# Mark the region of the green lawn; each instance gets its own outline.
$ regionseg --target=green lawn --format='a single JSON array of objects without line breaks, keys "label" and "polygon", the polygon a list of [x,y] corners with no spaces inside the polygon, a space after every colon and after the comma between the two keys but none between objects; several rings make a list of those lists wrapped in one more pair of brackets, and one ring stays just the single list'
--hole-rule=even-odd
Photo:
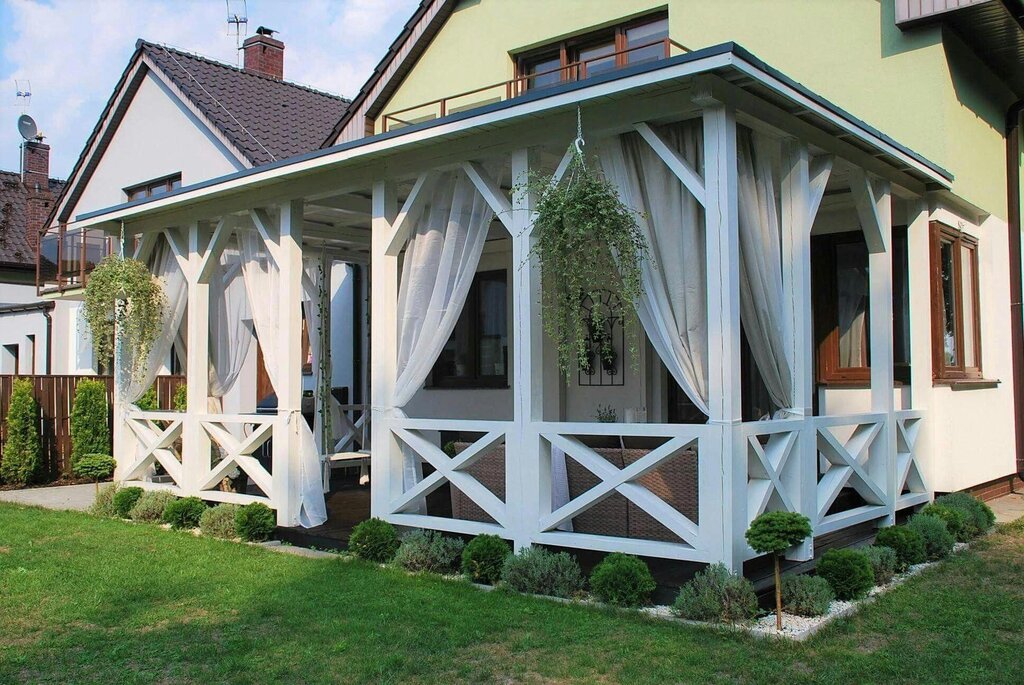
[{"label": "green lawn", "polygon": [[804,645],[781,643],[501,593],[483,593],[467,585],[334,559],[310,560],[140,525],[0,504],[0,683],[434,682],[637,682],[1020,683],[1024,638],[1024,528],[998,534],[892,592],[851,620],[841,622]]}]

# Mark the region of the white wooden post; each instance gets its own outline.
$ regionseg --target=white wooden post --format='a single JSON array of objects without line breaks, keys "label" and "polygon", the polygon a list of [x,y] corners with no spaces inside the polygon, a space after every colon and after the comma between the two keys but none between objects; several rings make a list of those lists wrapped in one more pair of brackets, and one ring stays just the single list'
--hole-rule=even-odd
[{"label": "white wooden post", "polygon": [[371,414],[371,515],[383,518],[388,512],[388,503],[403,493],[402,468],[397,441],[391,433],[389,420],[393,413],[393,396],[397,373],[397,345],[398,254],[388,254],[392,233],[392,223],[397,212],[395,189],[391,182],[379,181],[374,184],[372,200],[372,244],[370,293],[372,358],[370,382]]},{"label": "white wooden post", "polygon": [[277,248],[273,251],[279,270],[279,293],[267,293],[268,297],[279,297],[279,314],[277,374],[279,387],[275,387],[278,403],[277,423],[273,440],[273,498],[277,507],[278,526],[293,526],[298,524],[301,458],[298,437],[291,428],[290,421],[301,421],[302,375],[302,245],[303,201],[292,200],[279,205],[279,226]]},{"label": "white wooden post", "polygon": [[745,541],[747,477],[746,451],[741,449],[740,334],[737,148],[735,111],[706,93],[694,96],[694,102],[703,107],[706,208],[706,232],[709,359],[709,424],[720,428],[719,439],[701,445],[700,463],[699,520],[701,534],[713,560],[720,561],[735,572],[741,572],[747,546]]},{"label": "white wooden post", "polygon": [[[910,342],[911,368],[911,409],[927,412],[932,388],[931,309],[931,283],[930,258],[909,259],[908,282],[911,338]],[[923,199],[907,202],[907,249],[909,255],[930,255],[929,214],[927,203]],[[932,419],[926,412],[918,430],[916,449],[918,457],[918,467],[922,470],[926,483],[936,483],[935,465],[931,457]]]},{"label": "white wooden post", "polygon": [[[790,460],[796,460],[783,471],[781,479],[797,510],[809,518],[813,528],[817,518],[817,463],[816,434],[813,419],[813,338],[811,288],[811,259],[810,236],[813,219],[810,194],[810,157],[807,145],[798,139],[784,140],[781,216],[782,238],[782,270],[784,290],[784,339],[791,366],[794,401],[791,410],[797,419],[802,420],[802,426]],[[813,533],[804,543],[792,549],[786,558],[803,561],[814,557]]]},{"label": "white wooden post", "polygon": [[208,239],[208,231],[195,221],[188,226],[188,258],[186,277],[188,290],[187,327],[186,390],[187,408],[182,427],[183,452],[182,457],[182,481],[179,485],[184,495],[198,495],[200,485],[199,480],[210,468],[210,438],[200,424],[200,415],[208,412],[209,380],[209,284],[201,276],[203,257]]},{"label": "white wooden post", "polygon": [[539,265],[532,251],[536,239],[532,233],[535,198],[526,190],[529,170],[529,151],[523,148],[510,155],[513,189],[511,218],[513,305],[513,375],[514,419],[517,444],[514,451],[508,445],[506,465],[506,498],[514,544],[517,550],[530,544],[542,517],[551,512],[551,465],[550,449],[543,448],[535,424],[543,419],[543,333],[540,306],[541,295]]}]

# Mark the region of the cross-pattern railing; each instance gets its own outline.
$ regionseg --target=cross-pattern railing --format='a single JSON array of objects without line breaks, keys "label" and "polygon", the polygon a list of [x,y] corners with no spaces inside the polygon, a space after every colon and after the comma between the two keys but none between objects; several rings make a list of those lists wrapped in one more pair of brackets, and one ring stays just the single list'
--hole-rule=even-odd
[{"label": "cross-pattern railing", "polygon": [[896,433],[896,474],[897,492],[896,510],[928,502],[930,498],[930,492],[920,466],[919,456],[919,435],[924,419],[923,412],[912,410],[896,411],[895,419]]},{"label": "cross-pattern railing", "polygon": [[[184,482],[183,474],[182,457],[179,450],[183,424],[183,415],[169,412],[155,411],[141,411],[133,409],[128,412],[124,419],[127,427],[136,440],[136,448],[133,461],[124,472],[121,481],[132,484],[143,484],[153,487],[162,487],[180,493]],[[158,465],[164,470],[170,482],[165,479],[153,479]]]},{"label": "cross-pattern railing", "polygon": [[[259,501],[274,507],[276,490],[272,473],[267,467],[272,462],[272,453],[265,448],[272,439],[282,420],[277,415],[199,415],[199,424],[210,440],[212,447],[209,466],[204,464],[196,482],[200,497],[211,500],[241,504]],[[241,480],[244,492],[233,492],[220,489],[221,483],[230,475],[237,472],[246,477]],[[253,492],[246,481],[250,481],[259,492]]]},{"label": "cross-pattern railing", "polygon": [[798,494],[794,491],[798,486],[799,437],[806,424],[803,419],[791,420],[780,420],[744,423],[742,427],[743,445],[747,462],[747,511],[746,520],[748,524],[758,516],[768,511],[798,511]]},{"label": "cross-pattern railing", "polygon": [[[887,453],[885,441],[880,438],[886,429],[887,415],[870,413],[850,416],[828,416],[815,418],[816,435],[820,474],[817,489],[817,515],[816,534],[822,534],[888,515],[888,462],[891,457]],[[858,494],[864,503],[842,511],[830,511],[844,489],[849,487]]]}]

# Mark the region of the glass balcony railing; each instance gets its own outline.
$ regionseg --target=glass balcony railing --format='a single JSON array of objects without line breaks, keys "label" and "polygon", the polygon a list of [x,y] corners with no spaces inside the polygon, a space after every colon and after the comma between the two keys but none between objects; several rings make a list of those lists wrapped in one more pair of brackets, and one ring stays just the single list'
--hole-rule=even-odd
[{"label": "glass balcony railing", "polygon": [[113,240],[100,231],[67,231],[62,227],[44,234],[40,239],[37,257],[37,291],[42,292],[64,291],[84,286],[92,269],[113,250]]}]

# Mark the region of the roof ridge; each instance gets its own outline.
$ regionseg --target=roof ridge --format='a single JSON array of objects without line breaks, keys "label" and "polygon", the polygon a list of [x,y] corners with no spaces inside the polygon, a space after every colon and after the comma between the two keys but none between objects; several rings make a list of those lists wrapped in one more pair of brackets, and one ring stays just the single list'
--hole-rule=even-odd
[{"label": "roof ridge", "polygon": [[[0,174],[4,174],[21,177],[21,172],[17,171],[10,170],[0,169]],[[57,177],[48,177],[48,180],[52,182],[66,183],[66,179],[62,179]]]},{"label": "roof ridge", "polygon": [[352,103],[349,98],[293,81],[279,79],[222,62],[197,52],[191,51],[176,47],[166,43],[160,43],[139,38],[136,43],[136,49],[146,47],[164,49],[189,58],[196,59],[232,71],[272,83],[282,84],[320,96],[340,101],[346,103]]}]

